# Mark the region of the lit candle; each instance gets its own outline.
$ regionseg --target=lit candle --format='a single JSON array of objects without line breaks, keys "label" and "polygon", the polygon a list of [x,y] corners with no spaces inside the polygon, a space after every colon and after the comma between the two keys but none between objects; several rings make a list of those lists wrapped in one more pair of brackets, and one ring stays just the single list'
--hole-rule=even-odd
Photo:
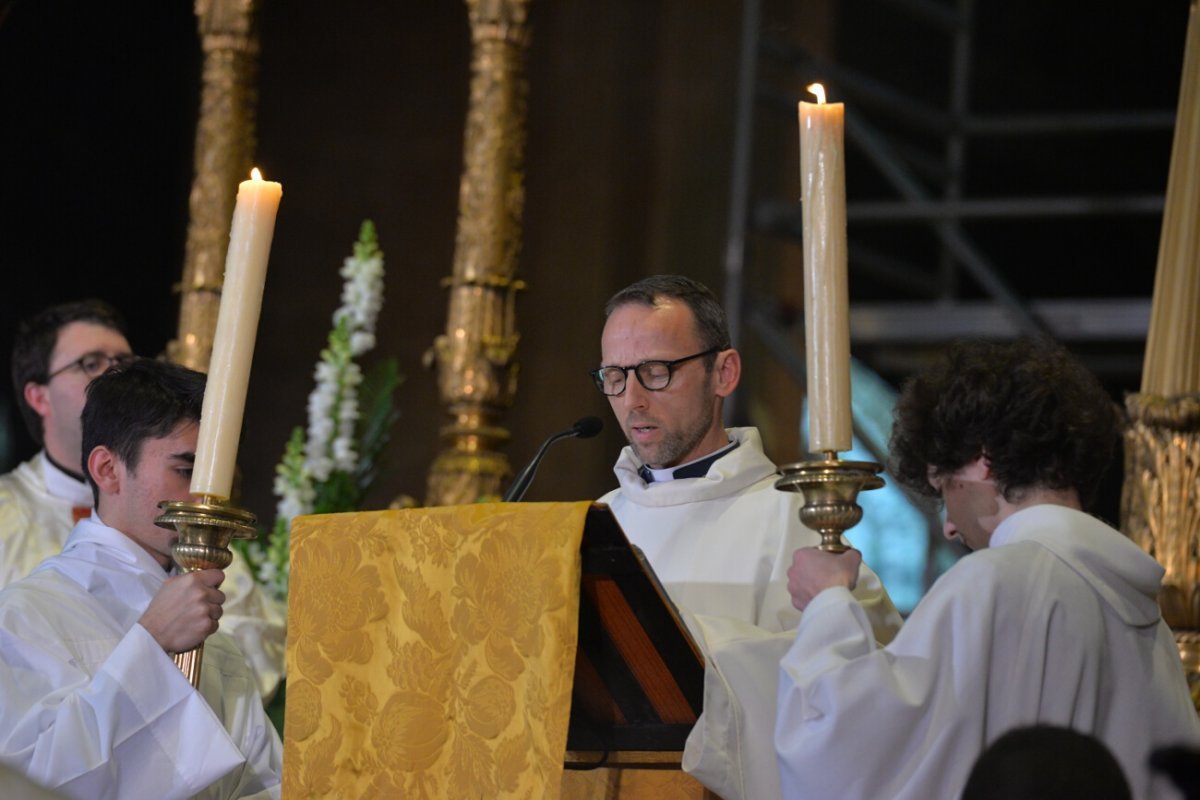
[{"label": "lit candle", "polygon": [[259,319],[267,265],[282,188],[280,183],[263,181],[258,169],[253,169],[251,179],[240,184],[233,216],[221,298],[203,406],[191,486],[192,494],[225,500],[230,497],[249,375]]},{"label": "lit candle", "polygon": [[848,451],[852,445],[850,386],[844,148],[844,106],[840,103],[825,104],[824,89],[819,83],[807,87],[817,98],[817,103],[799,102],[804,264],[806,349],[809,413],[809,450],[813,452]]}]

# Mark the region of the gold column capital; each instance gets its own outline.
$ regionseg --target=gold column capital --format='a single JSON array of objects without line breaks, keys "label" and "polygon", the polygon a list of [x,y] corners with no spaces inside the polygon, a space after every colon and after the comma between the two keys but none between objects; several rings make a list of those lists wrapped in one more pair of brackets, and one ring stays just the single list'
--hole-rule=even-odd
[{"label": "gold column capital", "polygon": [[240,37],[248,41],[254,38],[254,47],[258,46],[254,33],[258,0],[195,0],[194,11],[202,38],[212,35]]}]

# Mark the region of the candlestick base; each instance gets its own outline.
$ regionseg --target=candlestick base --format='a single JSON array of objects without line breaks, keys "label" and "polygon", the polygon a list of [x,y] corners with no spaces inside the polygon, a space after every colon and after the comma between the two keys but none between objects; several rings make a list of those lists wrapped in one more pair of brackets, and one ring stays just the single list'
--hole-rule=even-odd
[{"label": "candlestick base", "polygon": [[775,487],[784,491],[803,492],[804,504],[799,512],[800,520],[808,527],[818,532],[821,538],[818,549],[834,553],[847,551],[849,547],[842,539],[842,533],[862,520],[863,510],[857,503],[857,496],[862,491],[881,488],[885,483],[878,474],[884,467],[876,462],[844,461],[832,457],[836,453],[827,453],[825,459],[812,460],[785,465],[780,468],[782,475],[776,482]]},{"label": "candlestick base", "polygon": [[[254,539],[257,535],[255,515],[246,510],[206,498],[207,502],[163,501],[158,504],[164,512],[154,521],[159,527],[176,530],[180,536],[172,548],[173,558],[182,571],[187,572],[210,568],[223,569],[232,562],[232,554],[228,546],[232,539]],[[194,687],[198,687],[203,649],[203,642],[191,650],[174,654],[173,659]]]}]

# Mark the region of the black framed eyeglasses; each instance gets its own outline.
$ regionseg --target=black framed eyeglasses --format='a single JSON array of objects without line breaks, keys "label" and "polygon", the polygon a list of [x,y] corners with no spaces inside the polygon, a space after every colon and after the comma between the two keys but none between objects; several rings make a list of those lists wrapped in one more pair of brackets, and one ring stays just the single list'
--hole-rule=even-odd
[{"label": "black framed eyeglasses", "polygon": [[649,391],[661,391],[669,386],[675,367],[689,361],[719,352],[723,347],[713,347],[701,352],[673,360],[647,360],[635,365],[625,366],[603,366],[590,372],[599,390],[605,395],[610,397],[619,396],[626,390],[628,372],[633,371],[641,385]]},{"label": "black framed eyeglasses", "polygon": [[72,369],[78,369],[88,377],[93,379],[100,376],[111,368],[125,366],[137,358],[133,353],[126,353],[110,355],[101,351],[94,351],[85,354],[47,375],[46,382],[58,375]]}]

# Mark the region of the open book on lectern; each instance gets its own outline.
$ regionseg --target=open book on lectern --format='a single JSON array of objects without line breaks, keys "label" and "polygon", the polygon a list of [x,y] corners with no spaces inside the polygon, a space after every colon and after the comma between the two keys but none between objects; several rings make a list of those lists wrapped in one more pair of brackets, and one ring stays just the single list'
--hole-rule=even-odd
[{"label": "open book on lectern", "polygon": [[607,505],[596,503],[588,510],[581,548],[582,564],[578,650],[567,749],[571,751],[680,751],[702,709],[704,660],[675,607],[640,551],[630,543]]}]

